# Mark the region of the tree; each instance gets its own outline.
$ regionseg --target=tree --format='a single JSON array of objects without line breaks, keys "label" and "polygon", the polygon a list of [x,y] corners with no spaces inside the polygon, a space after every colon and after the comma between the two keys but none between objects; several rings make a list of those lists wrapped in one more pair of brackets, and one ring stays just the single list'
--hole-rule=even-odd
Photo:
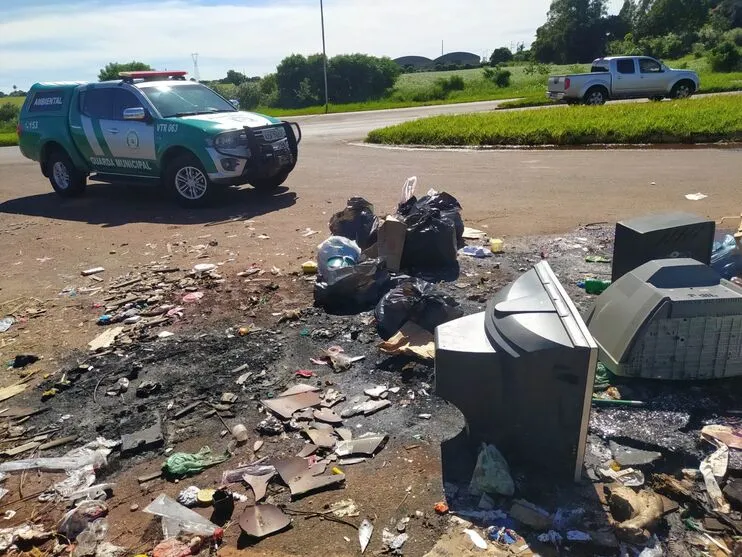
[{"label": "tree", "polygon": [[245,74],[229,69],[226,77],[218,81],[223,84],[232,84],[238,86],[248,81],[248,78]]},{"label": "tree", "polygon": [[693,33],[697,32],[708,20],[711,6],[711,0],[641,0],[636,6],[634,17],[634,27],[638,37],[659,36],[666,35],[670,33],[680,34]]},{"label": "tree", "polygon": [[558,63],[587,62],[599,57],[604,52],[606,41],[606,0],[553,0],[548,13],[546,23],[537,30],[537,37],[531,48],[537,61]]},{"label": "tree", "polygon": [[733,28],[742,27],[742,0],[712,0],[712,8],[711,23],[717,28],[723,31]]},{"label": "tree", "polygon": [[107,64],[104,68],[100,70],[98,77],[99,81],[115,80],[120,78],[119,73],[127,71],[152,71],[154,68],[142,62],[133,61],[128,63],[124,63],[112,62]]},{"label": "tree", "polygon": [[489,61],[491,66],[495,66],[506,63],[510,62],[513,58],[513,54],[509,48],[505,47],[501,47],[494,50],[491,55]]}]

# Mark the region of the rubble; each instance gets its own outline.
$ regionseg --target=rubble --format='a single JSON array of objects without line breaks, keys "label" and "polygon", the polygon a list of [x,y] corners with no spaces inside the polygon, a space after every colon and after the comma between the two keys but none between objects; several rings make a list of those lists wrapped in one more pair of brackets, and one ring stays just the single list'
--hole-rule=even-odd
[{"label": "rubble", "polygon": [[257,538],[262,538],[285,529],[291,524],[291,519],[276,506],[267,504],[261,504],[247,507],[240,516],[239,521],[240,528],[249,536]]}]

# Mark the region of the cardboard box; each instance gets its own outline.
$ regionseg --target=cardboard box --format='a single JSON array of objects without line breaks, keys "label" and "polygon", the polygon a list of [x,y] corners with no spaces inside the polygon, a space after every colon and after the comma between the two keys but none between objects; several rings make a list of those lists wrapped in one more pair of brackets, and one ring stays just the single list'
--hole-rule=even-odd
[{"label": "cardboard box", "polygon": [[394,217],[389,216],[379,225],[377,242],[378,252],[378,256],[386,261],[387,268],[393,272],[399,272],[406,235],[407,225]]}]

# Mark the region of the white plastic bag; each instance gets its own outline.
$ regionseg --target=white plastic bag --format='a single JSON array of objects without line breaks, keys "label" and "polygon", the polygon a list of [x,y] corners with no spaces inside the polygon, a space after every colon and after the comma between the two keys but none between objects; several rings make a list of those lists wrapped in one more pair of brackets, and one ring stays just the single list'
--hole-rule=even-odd
[{"label": "white plastic bag", "polygon": [[162,518],[163,533],[166,539],[177,536],[181,531],[191,534],[209,537],[220,537],[222,533],[221,528],[192,510],[185,507],[163,493],[142,511]]},{"label": "white plastic bag", "polygon": [[358,262],[361,252],[359,246],[353,241],[341,236],[331,236],[319,245],[317,259],[319,275],[330,285],[334,283],[337,272],[329,267],[329,260],[335,258],[347,258],[353,262],[353,265]]}]

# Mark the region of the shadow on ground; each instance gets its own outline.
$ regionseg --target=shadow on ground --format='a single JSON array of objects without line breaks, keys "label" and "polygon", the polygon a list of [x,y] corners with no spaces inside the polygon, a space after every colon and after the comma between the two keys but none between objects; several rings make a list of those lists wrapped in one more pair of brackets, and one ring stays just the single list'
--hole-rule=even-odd
[{"label": "shadow on ground", "polygon": [[100,184],[95,182],[89,186],[82,198],[64,199],[52,192],[13,199],[0,204],[0,213],[44,217],[62,220],[84,222],[105,227],[114,227],[130,223],[191,224],[217,223],[234,220],[246,220],[290,207],[296,203],[297,195],[284,186],[271,193],[260,192],[250,187],[220,189],[206,208],[188,209],[181,207],[161,188],[149,186]]}]

